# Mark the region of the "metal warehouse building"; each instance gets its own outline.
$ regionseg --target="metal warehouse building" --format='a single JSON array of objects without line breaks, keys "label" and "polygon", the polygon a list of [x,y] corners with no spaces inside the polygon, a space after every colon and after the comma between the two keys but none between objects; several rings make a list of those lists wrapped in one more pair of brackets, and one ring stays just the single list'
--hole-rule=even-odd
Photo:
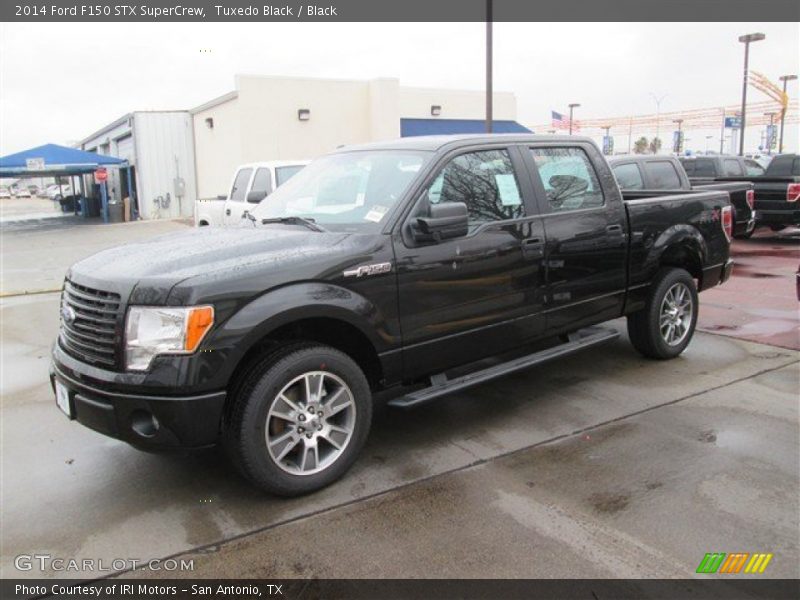
[{"label": "metal warehouse building", "polygon": [[[84,150],[117,157],[127,160],[131,166],[131,176],[130,189],[125,170],[110,170],[108,182],[109,200],[121,200],[131,188],[140,217],[144,219],[192,217],[196,197],[195,156],[191,114],[187,111],[138,111],[127,114],[82,140],[80,147]],[[92,189],[92,180],[88,177],[87,189]]]},{"label": "metal warehouse building", "polygon": [[[278,160],[312,159],[342,145],[392,139],[407,135],[484,131],[485,93],[480,91],[417,88],[401,86],[398,79],[343,80],[255,76],[237,76],[235,90],[191,110],[194,131],[198,198],[211,199],[227,193],[236,165],[248,162]],[[495,132],[524,132],[529,131],[516,123],[516,99],[514,93],[494,93]]]}]

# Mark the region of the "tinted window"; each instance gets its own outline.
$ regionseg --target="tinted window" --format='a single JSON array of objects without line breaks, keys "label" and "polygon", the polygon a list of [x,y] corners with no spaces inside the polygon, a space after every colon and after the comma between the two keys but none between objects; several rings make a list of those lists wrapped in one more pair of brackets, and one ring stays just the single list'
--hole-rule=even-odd
[{"label": "tinted window", "polygon": [[696,167],[695,161],[686,159],[679,159],[688,177],[694,176]]},{"label": "tinted window", "polygon": [[252,171],[250,168],[246,168],[239,171],[236,176],[230,195],[230,199],[234,201],[244,201],[245,199],[246,190]]},{"label": "tinted window", "polygon": [[623,164],[613,167],[613,172],[617,180],[619,185],[622,190],[640,190],[644,188],[643,181],[638,166],[634,163],[630,163],[626,164]]},{"label": "tinted window", "polygon": [[716,166],[713,159],[696,159],[694,177],[716,177]]},{"label": "tinted window", "polygon": [[753,160],[749,159],[745,159],[745,163],[746,173],[749,176],[759,176],[764,174],[765,170],[760,164]]},{"label": "tinted window", "polygon": [[653,162],[645,162],[644,167],[652,189],[676,190],[681,188],[680,178],[674,166],[668,161],[655,161]]},{"label": "tinted window", "polygon": [[291,166],[281,167],[276,168],[276,185],[279,186],[286,182],[294,175],[304,168],[304,165],[299,165],[295,166]]},{"label": "tinted window", "polygon": [[723,164],[724,172],[726,176],[738,176],[744,174],[741,166],[737,159],[724,159]]},{"label": "tinted window", "polygon": [[268,194],[272,191],[270,172],[268,168],[258,168],[256,171],[251,188],[251,191],[264,192]]},{"label": "tinted window", "polygon": [[790,154],[789,156],[779,156],[773,159],[766,170],[766,174],[769,176],[790,176],[792,173],[792,166],[793,158]]},{"label": "tinted window", "polygon": [[506,150],[492,150],[465,154],[455,158],[446,165],[427,191],[427,201],[432,204],[443,202],[464,202],[467,206],[471,225],[492,221],[518,218],[524,215],[522,198],[510,158]]},{"label": "tinted window", "polygon": [[589,158],[581,148],[572,147],[570,148],[535,148],[531,150],[540,178],[545,189],[551,211],[565,211],[603,207],[604,199],[598,179]]}]

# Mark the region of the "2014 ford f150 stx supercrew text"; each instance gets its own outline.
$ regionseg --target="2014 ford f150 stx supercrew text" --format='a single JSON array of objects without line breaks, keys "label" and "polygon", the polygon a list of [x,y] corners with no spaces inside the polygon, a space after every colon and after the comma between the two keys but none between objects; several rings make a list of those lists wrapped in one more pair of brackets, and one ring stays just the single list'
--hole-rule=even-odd
[{"label": "2014 ford f150 stx supercrew text", "polygon": [[613,339],[618,332],[594,325],[626,315],[631,343],[645,356],[664,360],[679,355],[691,340],[698,313],[697,292],[724,282],[730,275],[731,208],[727,191],[643,197],[620,192],[608,165],[591,140],[576,137],[497,135],[426,137],[341,149],[310,164],[233,227],[197,229],[103,251],[74,265],[67,273],[62,299],[60,335],[53,349],[51,376],[58,406],[79,423],[143,449],[192,448],[222,443],[239,470],[256,485],[275,494],[296,495],[317,489],[339,478],[355,460],[368,435],[375,400],[405,408],[480,382]]}]

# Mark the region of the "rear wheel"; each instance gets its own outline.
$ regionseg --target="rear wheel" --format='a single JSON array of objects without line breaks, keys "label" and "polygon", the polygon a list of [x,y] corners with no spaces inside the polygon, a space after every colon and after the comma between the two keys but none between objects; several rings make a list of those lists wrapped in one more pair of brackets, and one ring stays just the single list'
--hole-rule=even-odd
[{"label": "rear wheel", "polygon": [[660,270],[653,282],[645,308],[628,316],[628,332],[632,344],[642,355],[656,359],[668,359],[676,357],[683,352],[690,342],[695,329],[698,313],[698,299],[694,280],[688,272],[682,269],[671,268]]},{"label": "rear wheel", "polygon": [[363,372],[349,356],[327,346],[305,344],[291,346],[270,355],[252,369],[238,392],[224,432],[225,447],[231,459],[248,479],[263,490],[280,495],[291,496],[312,492],[331,483],[343,475],[354,462],[366,439],[371,425],[372,403],[369,386]]}]

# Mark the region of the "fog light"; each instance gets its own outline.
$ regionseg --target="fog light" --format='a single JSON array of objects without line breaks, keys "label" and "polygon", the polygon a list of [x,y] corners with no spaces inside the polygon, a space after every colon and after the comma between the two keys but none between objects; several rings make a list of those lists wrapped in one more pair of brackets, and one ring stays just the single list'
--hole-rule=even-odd
[{"label": "fog light", "polygon": [[131,428],[139,435],[146,438],[151,438],[156,434],[159,428],[159,423],[155,416],[148,412],[143,410],[136,410],[131,413]]}]

